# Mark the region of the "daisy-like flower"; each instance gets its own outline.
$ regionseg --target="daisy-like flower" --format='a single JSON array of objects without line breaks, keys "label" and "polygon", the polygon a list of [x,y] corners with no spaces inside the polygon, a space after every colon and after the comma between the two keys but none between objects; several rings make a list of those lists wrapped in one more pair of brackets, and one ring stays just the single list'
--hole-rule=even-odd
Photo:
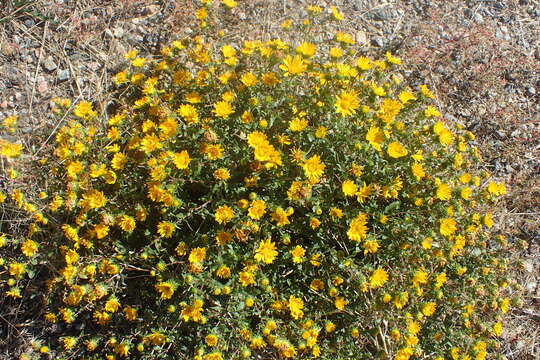
[{"label": "daisy-like flower", "polygon": [[370,287],[374,288],[374,289],[382,287],[388,280],[388,274],[385,270],[381,268],[377,268],[372,274],[370,278]]},{"label": "daisy-like flower", "polygon": [[340,95],[336,95],[337,100],[335,104],[336,109],[336,113],[341,114],[343,117],[348,116],[355,114],[360,105],[357,93],[354,91],[341,91]]},{"label": "daisy-like flower", "polygon": [[278,254],[275,243],[269,239],[260,242],[259,247],[258,247],[254,256],[255,260],[262,262],[266,264],[270,264],[274,261]]},{"label": "daisy-like flower", "polygon": [[320,161],[320,155],[314,155],[307,160],[301,165],[307,178],[316,180],[323,176],[326,165]]},{"label": "daisy-like flower", "polygon": [[307,64],[300,55],[293,56],[289,55],[283,60],[283,64],[279,65],[280,69],[284,71],[285,76],[295,75],[299,75],[307,70]]}]

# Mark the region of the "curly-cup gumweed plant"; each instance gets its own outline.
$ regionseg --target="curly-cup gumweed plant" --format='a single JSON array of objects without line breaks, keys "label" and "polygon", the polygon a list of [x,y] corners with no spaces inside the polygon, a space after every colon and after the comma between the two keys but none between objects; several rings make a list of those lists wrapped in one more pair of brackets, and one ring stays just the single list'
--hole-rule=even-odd
[{"label": "curly-cup gumweed plant", "polygon": [[[91,102],[56,98],[53,110],[61,122],[48,143],[37,155],[17,144],[3,141],[0,146],[8,183],[0,193],[4,208],[27,219],[22,230],[0,234],[0,292],[11,304],[40,301],[36,324],[41,334],[28,358],[37,358],[48,353],[56,359],[184,359],[207,360],[240,359],[485,359],[496,355],[503,317],[513,300],[504,289],[509,285],[507,253],[510,245],[503,236],[489,234],[495,220],[489,211],[507,188],[476,169],[481,159],[472,132],[446,121],[434,105],[435,96],[426,84],[411,88],[400,80],[401,59],[389,53],[379,61],[360,55],[351,35],[337,30],[331,38],[310,38],[311,28],[339,28],[342,14],[335,8],[308,7],[306,20],[284,22],[282,31],[300,29],[290,42],[277,38],[229,44],[217,29],[219,14],[229,15],[236,3],[230,0],[217,4],[205,0],[197,11],[199,35],[173,42],[152,59],[134,51],[125,54],[131,65],[115,76],[117,109],[100,115]],[[42,177],[43,189],[29,189],[23,182],[32,172]],[[3,119],[3,131],[16,133],[16,116]]]}]

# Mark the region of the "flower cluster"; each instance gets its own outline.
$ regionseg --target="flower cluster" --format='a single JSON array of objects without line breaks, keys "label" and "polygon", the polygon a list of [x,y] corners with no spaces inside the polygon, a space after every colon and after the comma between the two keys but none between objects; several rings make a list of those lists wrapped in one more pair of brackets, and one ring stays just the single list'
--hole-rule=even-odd
[{"label": "flower cluster", "polygon": [[[40,351],[73,358],[174,358],[204,360],[251,358],[378,358],[485,359],[503,330],[501,318],[509,309],[507,240],[489,233],[495,221],[488,209],[507,191],[504,184],[474,170],[480,156],[471,132],[444,119],[433,103],[434,95],[427,86],[409,87],[399,77],[400,58],[388,53],[380,61],[356,54],[353,36],[339,31],[330,39],[289,42],[277,39],[228,44],[214,38],[210,14],[232,11],[237,2],[224,0],[222,9],[205,0],[195,14],[205,34],[172,42],[155,60],[142,57],[134,50],[126,54],[130,67],[115,75],[120,107],[103,118],[90,102],[55,99],[55,114],[67,120],[54,136],[54,144],[35,165],[48,175],[47,189],[31,202],[17,186],[0,194],[0,201],[28,213],[33,218],[24,237],[0,235],[0,292],[14,301],[29,301],[28,283],[41,268],[40,292],[44,295],[43,332],[56,335],[44,338]],[[325,15],[320,6],[309,6],[305,23],[322,24],[344,18],[334,6]],[[0,155],[15,159],[23,146],[1,142]],[[15,126],[16,118],[3,120],[8,131]],[[292,28],[292,21],[281,27]]]}]

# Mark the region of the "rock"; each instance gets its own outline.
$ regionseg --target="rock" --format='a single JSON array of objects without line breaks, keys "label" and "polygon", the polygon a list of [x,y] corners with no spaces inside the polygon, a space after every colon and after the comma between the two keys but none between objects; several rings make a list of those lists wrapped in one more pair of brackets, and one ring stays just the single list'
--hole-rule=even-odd
[{"label": "rock", "polygon": [[57,69],[57,65],[55,62],[53,57],[52,56],[48,56],[43,62],[42,65],[47,71],[52,72]]},{"label": "rock", "polygon": [[31,18],[29,18],[24,21],[25,26],[28,28],[32,28],[35,24],[34,20]]},{"label": "rock", "polygon": [[37,89],[37,91],[43,95],[48,91],[48,86],[46,81],[42,81],[38,84]]},{"label": "rock", "polygon": [[7,42],[3,42],[0,46],[0,51],[4,56],[8,57],[13,56],[16,52],[16,48],[8,43]]},{"label": "rock", "polygon": [[484,19],[482,15],[480,13],[476,12],[475,14],[474,12],[473,19],[474,21],[479,24],[483,24],[484,23]]},{"label": "rock", "polygon": [[57,79],[60,81],[65,81],[69,79],[70,74],[69,69],[62,69],[64,70],[59,70],[57,74]]},{"label": "rock", "polygon": [[356,33],[356,42],[360,44],[367,44],[368,42],[368,37],[367,35],[364,31],[360,30]]},{"label": "rock", "polygon": [[115,38],[122,38],[124,35],[124,31],[122,27],[117,27],[113,29],[113,34]]},{"label": "rock", "polygon": [[383,47],[384,45],[384,39],[378,35],[371,40],[371,44],[378,47]]},{"label": "rock", "polygon": [[531,96],[534,96],[536,94],[536,90],[534,86],[531,86],[527,87],[527,94]]},{"label": "rock", "polygon": [[23,95],[21,92],[16,92],[14,96],[15,98],[15,100],[20,101],[22,99]]}]

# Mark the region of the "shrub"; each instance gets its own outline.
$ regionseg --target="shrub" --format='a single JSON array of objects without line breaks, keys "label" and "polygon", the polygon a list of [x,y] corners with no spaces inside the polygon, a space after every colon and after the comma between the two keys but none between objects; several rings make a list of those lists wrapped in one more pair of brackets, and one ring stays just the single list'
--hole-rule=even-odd
[{"label": "shrub", "polygon": [[[6,208],[31,215],[24,236],[3,234],[0,278],[3,296],[13,304],[42,299],[43,311],[36,325],[43,333],[35,348],[61,358],[222,359],[316,358],[327,359],[377,358],[486,359],[488,349],[496,347],[510,299],[503,295],[508,282],[507,240],[489,234],[494,221],[488,209],[506,190],[504,184],[491,181],[488,174],[474,172],[481,155],[473,145],[474,135],[457,124],[446,123],[433,103],[434,94],[425,85],[413,90],[399,80],[400,59],[389,53],[380,61],[357,55],[352,36],[338,31],[332,39],[245,41],[240,48],[213,36],[214,24],[201,9],[197,13],[207,34],[175,41],[154,60],[139,56],[135,50],[125,54],[131,66],[115,76],[118,97],[114,113],[99,115],[91,102],[56,98],[54,112],[63,121],[52,148],[45,148],[36,162],[19,162],[21,176],[43,177],[43,189],[23,189],[16,170],[10,172],[12,181],[1,197]],[[0,153],[6,158],[17,158],[23,147],[3,141]],[[310,23],[327,22],[317,7],[309,7]],[[14,129],[15,117],[4,120],[5,129]],[[331,17],[338,21],[342,16],[334,7]]]}]

